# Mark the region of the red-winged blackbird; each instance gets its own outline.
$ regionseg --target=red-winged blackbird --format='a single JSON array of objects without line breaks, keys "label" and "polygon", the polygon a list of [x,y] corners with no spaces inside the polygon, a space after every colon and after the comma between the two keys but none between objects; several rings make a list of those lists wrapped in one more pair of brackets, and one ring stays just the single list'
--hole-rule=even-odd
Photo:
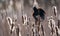
[{"label": "red-winged blackbird", "polygon": [[33,7],[34,12],[33,15],[34,19],[37,20],[38,20],[36,16],[40,15],[41,19],[43,19],[44,21],[45,17],[45,12],[42,8],[38,8],[38,9],[35,7]]}]

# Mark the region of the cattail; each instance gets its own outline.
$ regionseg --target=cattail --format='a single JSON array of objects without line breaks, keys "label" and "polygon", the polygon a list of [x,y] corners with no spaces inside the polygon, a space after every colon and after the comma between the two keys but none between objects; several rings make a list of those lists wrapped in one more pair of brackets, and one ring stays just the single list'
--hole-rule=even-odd
[{"label": "cattail", "polygon": [[10,26],[12,23],[12,19],[9,17],[7,17],[7,21]]},{"label": "cattail", "polygon": [[22,36],[21,33],[22,32],[19,32],[19,36]]},{"label": "cattail", "polygon": [[57,7],[55,6],[53,6],[53,11],[55,16],[57,17]]},{"label": "cattail", "polygon": [[19,26],[18,28],[17,26],[16,31],[17,36],[19,36]]},{"label": "cattail", "polygon": [[7,20],[10,30],[11,35],[12,33],[15,29],[15,22],[12,22],[12,19],[9,17],[7,17]]},{"label": "cattail", "polygon": [[23,21],[24,25],[28,25],[27,24],[28,19],[27,21],[27,15],[25,13],[23,16]]},{"label": "cattail", "polygon": [[16,31],[17,36],[21,36],[21,29],[20,24],[17,24],[16,29],[15,27]]},{"label": "cattail", "polygon": [[49,18],[48,22],[49,25],[48,25],[49,27],[50,28],[49,24],[50,25],[52,26],[50,27],[54,27],[57,26],[55,24],[55,20],[54,20],[52,15],[51,18]]},{"label": "cattail", "polygon": [[58,36],[58,29],[59,28],[55,27],[56,31],[56,35]]},{"label": "cattail", "polygon": [[42,32],[43,36],[44,36],[44,29],[42,24],[41,26]]},{"label": "cattail", "polygon": [[15,28],[15,23],[14,21],[11,25],[11,31],[10,29],[12,35],[12,32],[15,30],[16,26]]},{"label": "cattail", "polygon": [[22,15],[22,23],[24,23],[24,19]]},{"label": "cattail", "polygon": [[59,13],[58,20],[58,28],[60,28],[60,15]]},{"label": "cattail", "polygon": [[56,35],[53,33],[55,33],[55,29],[56,25],[55,24],[55,20],[54,20],[52,15],[49,19],[48,26],[50,28],[52,35]]},{"label": "cattail", "polygon": [[7,17],[7,21],[9,26],[10,32],[11,34],[12,32],[12,25],[11,27],[12,23],[12,19],[9,17]]}]

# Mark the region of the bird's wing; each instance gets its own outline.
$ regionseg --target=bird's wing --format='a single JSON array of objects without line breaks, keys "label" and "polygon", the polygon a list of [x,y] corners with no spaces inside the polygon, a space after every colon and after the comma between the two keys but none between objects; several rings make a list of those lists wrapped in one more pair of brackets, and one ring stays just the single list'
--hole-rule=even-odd
[{"label": "bird's wing", "polygon": [[44,21],[45,18],[45,11],[42,9],[38,9],[38,12],[40,16]]}]

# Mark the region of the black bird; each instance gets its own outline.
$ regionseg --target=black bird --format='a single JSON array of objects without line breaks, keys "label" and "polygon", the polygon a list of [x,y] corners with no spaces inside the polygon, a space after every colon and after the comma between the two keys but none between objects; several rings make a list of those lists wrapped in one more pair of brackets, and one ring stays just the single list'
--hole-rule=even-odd
[{"label": "black bird", "polygon": [[38,8],[38,9],[35,7],[33,7],[34,12],[33,15],[34,19],[37,20],[38,20],[36,16],[40,15],[41,19],[43,19],[44,21],[45,17],[45,12],[42,8]]}]

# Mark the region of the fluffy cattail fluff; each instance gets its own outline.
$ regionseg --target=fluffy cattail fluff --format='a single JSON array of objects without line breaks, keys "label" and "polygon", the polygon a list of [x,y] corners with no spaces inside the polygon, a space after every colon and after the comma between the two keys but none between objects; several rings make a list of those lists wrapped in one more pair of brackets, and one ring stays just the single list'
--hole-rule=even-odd
[{"label": "fluffy cattail fluff", "polygon": [[17,20],[17,15],[14,15],[14,22],[18,21]]},{"label": "fluffy cattail fluff", "polygon": [[13,4],[13,0],[10,0],[7,11],[10,12],[14,9],[12,9],[13,7],[12,8]]},{"label": "fluffy cattail fluff", "polygon": [[38,4],[36,0],[34,0],[33,7],[37,7],[38,9]]},{"label": "fluffy cattail fluff", "polygon": [[13,0],[10,0],[10,5],[13,5]]}]

